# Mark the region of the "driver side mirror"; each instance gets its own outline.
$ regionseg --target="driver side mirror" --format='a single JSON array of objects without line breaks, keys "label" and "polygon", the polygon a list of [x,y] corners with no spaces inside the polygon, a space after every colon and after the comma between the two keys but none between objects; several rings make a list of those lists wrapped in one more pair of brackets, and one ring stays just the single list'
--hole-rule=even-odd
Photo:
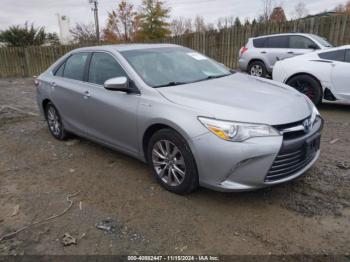
[{"label": "driver side mirror", "polygon": [[315,44],[311,44],[307,47],[310,49],[316,50],[321,49]]},{"label": "driver side mirror", "polygon": [[104,86],[105,89],[113,91],[119,91],[128,93],[132,91],[131,87],[130,89],[129,80],[125,77],[115,77],[117,78],[112,78],[105,81]]}]

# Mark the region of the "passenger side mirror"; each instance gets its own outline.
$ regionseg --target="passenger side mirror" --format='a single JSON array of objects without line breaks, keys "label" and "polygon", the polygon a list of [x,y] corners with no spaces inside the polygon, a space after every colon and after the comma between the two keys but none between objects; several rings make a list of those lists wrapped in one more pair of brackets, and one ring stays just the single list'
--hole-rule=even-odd
[{"label": "passenger side mirror", "polygon": [[132,91],[129,85],[129,80],[125,77],[115,77],[117,78],[112,78],[105,81],[104,86],[105,89],[113,91],[117,91],[126,92],[128,93]]},{"label": "passenger side mirror", "polygon": [[316,50],[320,48],[315,44],[311,44],[307,47],[310,49]]}]

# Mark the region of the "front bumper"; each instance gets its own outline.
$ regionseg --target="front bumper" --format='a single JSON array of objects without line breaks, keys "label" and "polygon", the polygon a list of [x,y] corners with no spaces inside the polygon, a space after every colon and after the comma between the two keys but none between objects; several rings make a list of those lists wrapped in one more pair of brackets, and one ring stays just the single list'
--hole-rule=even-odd
[{"label": "front bumper", "polygon": [[[199,176],[199,182],[201,186],[213,189],[219,191],[249,191],[274,185],[289,181],[298,177],[303,174],[315,163],[319,156],[320,151],[318,146],[312,154],[309,152],[298,155],[300,162],[295,162],[295,158],[290,160],[287,156],[289,154],[295,154],[306,147],[309,141],[315,141],[320,138],[323,121],[321,118],[317,118],[313,128],[307,133],[295,138],[283,138],[283,136],[253,138],[246,141],[238,143],[225,141],[210,133],[205,134],[196,138],[192,141],[192,145],[197,165]],[[278,161],[285,161],[281,163]]]}]

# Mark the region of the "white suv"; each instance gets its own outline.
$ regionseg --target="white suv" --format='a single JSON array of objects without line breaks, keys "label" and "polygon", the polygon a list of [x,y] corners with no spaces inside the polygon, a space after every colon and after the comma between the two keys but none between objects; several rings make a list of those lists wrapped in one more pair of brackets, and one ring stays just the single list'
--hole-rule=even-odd
[{"label": "white suv", "polygon": [[250,75],[262,77],[266,77],[267,75],[272,73],[273,67],[276,61],[300,55],[321,49],[326,49],[333,46],[326,40],[317,35],[296,33],[288,34],[280,34],[250,38],[245,46],[241,48],[239,55],[239,66],[242,71],[247,71]]}]

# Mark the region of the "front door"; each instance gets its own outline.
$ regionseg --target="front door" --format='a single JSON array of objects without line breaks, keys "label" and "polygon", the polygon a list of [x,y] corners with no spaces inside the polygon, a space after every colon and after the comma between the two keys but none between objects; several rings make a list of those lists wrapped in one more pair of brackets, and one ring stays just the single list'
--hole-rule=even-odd
[{"label": "front door", "polygon": [[86,114],[89,115],[87,119],[91,128],[91,136],[97,139],[131,153],[137,153],[138,149],[137,128],[137,114],[140,97],[138,94],[129,94],[124,92],[107,90],[103,85],[106,80],[116,77],[124,76],[128,77],[126,73],[115,58],[111,54],[103,52],[96,52],[92,55],[86,84],[85,85],[87,96]]}]

